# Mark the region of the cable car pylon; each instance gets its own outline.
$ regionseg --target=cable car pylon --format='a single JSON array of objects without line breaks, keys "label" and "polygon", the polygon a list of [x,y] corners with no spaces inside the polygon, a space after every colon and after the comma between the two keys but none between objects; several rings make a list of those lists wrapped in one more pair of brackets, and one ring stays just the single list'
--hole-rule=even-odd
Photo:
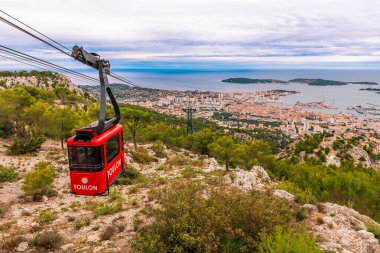
[{"label": "cable car pylon", "polygon": [[197,109],[190,107],[192,106],[188,106],[181,109],[183,110],[183,111],[187,113],[187,134],[190,135],[193,133],[193,124],[192,117],[194,112],[195,114],[196,110]]}]

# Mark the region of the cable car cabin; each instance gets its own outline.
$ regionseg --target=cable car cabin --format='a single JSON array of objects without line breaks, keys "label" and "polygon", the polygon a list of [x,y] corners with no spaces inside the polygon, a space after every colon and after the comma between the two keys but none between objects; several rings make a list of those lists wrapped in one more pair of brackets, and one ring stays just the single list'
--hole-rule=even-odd
[{"label": "cable car cabin", "polygon": [[69,138],[67,142],[68,148],[69,163],[70,173],[71,189],[73,193],[83,195],[96,195],[101,194],[107,191],[109,187],[119,175],[125,167],[125,163],[123,139],[123,129],[121,125],[117,124],[98,135],[92,130],[82,129],[76,130],[76,136]]}]

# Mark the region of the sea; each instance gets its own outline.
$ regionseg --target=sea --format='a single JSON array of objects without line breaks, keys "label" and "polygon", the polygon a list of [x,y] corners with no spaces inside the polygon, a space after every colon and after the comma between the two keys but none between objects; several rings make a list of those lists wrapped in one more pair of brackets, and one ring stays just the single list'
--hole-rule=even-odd
[{"label": "sea", "polygon": [[380,95],[375,92],[359,90],[362,88],[380,88],[380,85],[351,84],[340,86],[310,86],[306,84],[238,84],[221,82],[222,79],[241,77],[245,78],[266,79],[276,79],[286,81],[297,78],[317,78],[340,81],[351,82],[375,82],[380,83],[380,70],[355,70],[349,69],[345,70],[305,69],[276,69],[254,70],[227,70],[213,71],[191,70],[172,70],[168,69],[154,70],[128,70],[118,69],[116,73],[136,83],[141,87],[176,90],[199,90],[225,92],[242,92],[265,91],[279,89],[294,91],[298,91],[299,93],[287,96],[281,97],[281,102],[286,105],[293,105],[298,102],[324,102],[330,104],[335,105],[336,109],[318,109],[318,111],[333,113],[349,112],[347,108],[360,105],[364,107],[380,107]]}]

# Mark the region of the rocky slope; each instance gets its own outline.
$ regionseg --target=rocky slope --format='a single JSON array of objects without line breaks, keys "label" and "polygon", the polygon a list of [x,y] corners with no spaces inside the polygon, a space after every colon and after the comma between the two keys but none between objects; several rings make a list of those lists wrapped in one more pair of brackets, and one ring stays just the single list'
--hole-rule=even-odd
[{"label": "rocky slope", "polygon": [[[308,230],[316,237],[320,248],[327,252],[339,252],[343,253],[358,252],[380,252],[380,246],[379,242],[375,237],[373,233],[367,231],[372,225],[380,228],[380,224],[378,224],[370,218],[350,208],[331,203],[320,203],[316,205],[306,204],[300,207],[305,211],[305,215],[308,226]],[[265,190],[272,189],[274,194],[279,197],[286,199],[291,203],[295,205],[295,197],[286,191],[273,189],[275,184],[271,181],[267,173],[261,167],[255,167],[250,171],[236,171],[236,177],[233,181],[228,178],[230,183],[243,190]]]},{"label": "rocky slope", "polygon": [[83,94],[83,90],[74,83],[66,76],[62,74],[53,74],[50,76],[0,76],[0,88],[8,88],[21,85],[27,85],[48,90],[51,90],[58,85],[62,85],[70,90],[74,90],[78,92],[78,94]]},{"label": "rocky slope", "polygon": [[[138,163],[129,152],[126,156],[129,165],[141,172],[143,176],[142,180],[131,185],[121,187],[113,186],[112,191],[120,194],[123,204],[121,209],[109,214],[103,215],[96,214],[91,208],[95,203],[113,203],[109,196],[88,197],[72,195],[69,190],[69,181],[66,150],[61,150],[58,142],[49,140],[43,146],[41,151],[35,156],[7,156],[3,146],[10,140],[0,140],[0,165],[15,167],[19,174],[19,178],[16,182],[8,183],[0,183],[1,207],[3,211],[0,217],[0,241],[3,246],[0,252],[39,252],[38,248],[28,247],[28,243],[36,234],[56,229],[64,239],[56,252],[131,252],[132,239],[139,224],[146,221],[140,219],[145,207],[155,205],[154,197],[151,192],[164,186],[175,180],[199,180],[206,183],[216,180],[220,180],[246,191],[251,190],[269,191],[278,196],[287,199],[291,205],[298,205],[293,195],[281,190],[276,190],[276,183],[272,182],[265,170],[260,167],[255,167],[250,171],[236,170],[227,174],[223,173],[224,168],[213,159],[198,156],[187,151],[165,150],[166,155],[159,157],[148,163]],[[320,247],[326,251],[335,252],[380,252],[380,246],[373,234],[367,231],[369,224],[378,225],[368,217],[364,216],[349,208],[329,203],[301,206],[305,211],[305,218],[308,228],[317,239]],[[57,175],[54,185],[58,195],[52,197],[44,197],[42,201],[35,202],[25,197],[21,188],[25,174],[39,161],[49,161],[54,165]],[[46,211],[56,213],[56,218],[49,222],[41,222],[38,217]],[[110,237],[105,237],[104,230],[111,225],[115,230]],[[147,144],[145,148],[152,157],[154,153]],[[188,171],[189,166],[195,166],[201,170]],[[127,150],[133,149],[127,146]]]}]

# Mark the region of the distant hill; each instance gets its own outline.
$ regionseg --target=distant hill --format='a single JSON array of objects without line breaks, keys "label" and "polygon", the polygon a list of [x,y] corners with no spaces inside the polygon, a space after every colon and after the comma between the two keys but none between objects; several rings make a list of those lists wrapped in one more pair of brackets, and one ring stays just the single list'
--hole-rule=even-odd
[{"label": "distant hill", "polygon": [[222,82],[233,83],[248,84],[261,83],[265,84],[282,83],[287,83],[284,81],[273,79],[260,79],[242,78],[230,78],[228,79],[222,80]]},{"label": "distant hill", "polygon": [[378,83],[374,82],[348,82],[351,84],[357,84],[372,85],[378,85]]},{"label": "distant hill", "polygon": [[294,79],[287,81],[290,83],[305,83],[309,85],[318,86],[337,86],[344,85],[348,84],[346,82],[330,80],[320,79],[312,79],[296,78],[298,79]]},{"label": "distant hill", "polygon": [[314,86],[338,86],[350,84],[376,85],[378,85],[378,83],[374,82],[369,82],[365,81],[361,82],[347,82],[331,80],[320,79],[316,79],[298,78],[287,81],[278,80],[274,79],[261,79],[241,78],[228,78],[230,79],[225,79],[221,81],[224,82],[228,83],[249,84],[276,84],[295,83],[299,83],[306,84]]},{"label": "distant hill", "polygon": [[378,94],[380,94],[380,89],[378,88],[363,88],[359,90],[374,92]]}]

